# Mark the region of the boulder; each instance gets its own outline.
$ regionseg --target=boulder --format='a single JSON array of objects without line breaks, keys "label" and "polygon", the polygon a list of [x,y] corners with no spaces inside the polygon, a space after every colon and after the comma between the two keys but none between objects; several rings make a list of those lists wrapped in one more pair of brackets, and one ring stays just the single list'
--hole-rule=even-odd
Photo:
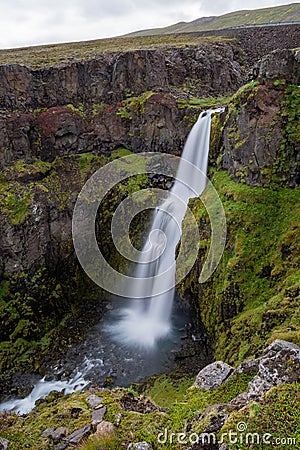
[{"label": "boulder", "polygon": [[233,371],[233,367],[232,367],[225,363],[221,361],[217,361],[207,366],[201,370],[198,374],[195,383],[194,381],[194,386],[198,388],[209,390],[209,389],[213,390],[217,388],[223,384]]},{"label": "boulder", "polygon": [[127,448],[127,450],[152,450],[152,446],[146,442],[140,442],[138,443],[130,443]]},{"label": "boulder", "polygon": [[55,441],[53,442],[58,442],[63,438],[67,436],[68,432],[67,428],[65,427],[60,427],[56,429],[50,428],[47,429],[42,433],[42,437],[45,438],[49,437],[53,439]]},{"label": "boulder", "polygon": [[102,422],[102,421],[107,409],[106,408],[105,406],[104,406],[99,409],[95,410],[92,414],[92,425],[97,425]]},{"label": "boulder", "polygon": [[300,349],[296,344],[281,340],[275,340],[271,345],[267,347],[260,361],[258,373],[250,382],[248,386],[247,399],[249,401],[253,399],[258,400],[262,397],[263,393],[278,385],[296,381],[300,376]]},{"label": "boulder", "polygon": [[100,436],[110,437],[113,433],[114,433],[115,429],[114,425],[110,422],[106,421],[102,421],[99,425],[98,423],[97,429],[95,435],[99,437]]},{"label": "boulder", "polygon": [[89,424],[76,430],[67,438],[67,442],[71,444],[78,444],[85,438],[89,436],[92,430],[92,426],[93,425]]},{"label": "boulder", "polygon": [[3,438],[0,437],[0,450],[8,450],[9,446],[9,441],[7,439]]}]

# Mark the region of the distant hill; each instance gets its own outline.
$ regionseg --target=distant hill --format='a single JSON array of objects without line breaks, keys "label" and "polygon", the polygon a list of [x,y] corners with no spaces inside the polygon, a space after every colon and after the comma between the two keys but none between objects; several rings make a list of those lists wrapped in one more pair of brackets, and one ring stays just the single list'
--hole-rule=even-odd
[{"label": "distant hill", "polygon": [[252,25],[279,24],[292,23],[300,21],[300,3],[293,3],[293,4],[267,8],[252,10],[243,10],[234,12],[219,16],[203,17],[190,22],[181,22],[167,27],[150,29],[130,33],[126,35],[134,37],[152,35],[160,35],[174,33],[197,32],[216,30],[220,30],[226,28],[239,27]]}]

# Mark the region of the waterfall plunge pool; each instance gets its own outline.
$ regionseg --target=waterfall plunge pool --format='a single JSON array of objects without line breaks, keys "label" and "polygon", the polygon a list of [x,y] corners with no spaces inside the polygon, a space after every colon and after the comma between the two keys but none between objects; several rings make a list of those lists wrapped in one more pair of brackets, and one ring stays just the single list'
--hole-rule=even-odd
[{"label": "waterfall plunge pool", "polygon": [[91,329],[84,342],[69,349],[63,361],[57,366],[49,368],[49,373],[42,379],[36,382],[36,376],[32,377],[34,387],[30,393],[24,398],[9,399],[0,404],[0,411],[13,411],[21,415],[29,413],[34,407],[37,400],[43,399],[52,391],[63,392],[67,394],[82,390],[92,385],[114,387],[112,386],[128,387],[135,382],[141,382],[148,377],[172,371],[176,368],[175,354],[180,350],[182,340],[186,340],[190,327],[188,314],[182,310],[180,298],[176,298],[171,318],[172,325],[167,333],[152,345],[142,346],[130,344],[123,342],[119,335],[115,334],[120,318],[120,311],[126,310],[131,301],[126,299],[116,298],[109,303],[109,308],[98,324]]}]

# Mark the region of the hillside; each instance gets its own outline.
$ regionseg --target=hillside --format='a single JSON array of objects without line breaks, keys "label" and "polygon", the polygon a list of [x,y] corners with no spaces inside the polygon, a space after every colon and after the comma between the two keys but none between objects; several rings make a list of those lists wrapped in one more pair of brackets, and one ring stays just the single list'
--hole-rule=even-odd
[{"label": "hillside", "polygon": [[198,32],[214,30],[219,30],[227,28],[238,27],[252,25],[287,23],[300,21],[300,3],[294,3],[292,4],[254,10],[245,10],[237,11],[220,16],[202,17],[190,22],[182,22],[163,28],[157,28],[139,31],[125,35],[128,36],[136,36],[159,35],[174,33]]}]

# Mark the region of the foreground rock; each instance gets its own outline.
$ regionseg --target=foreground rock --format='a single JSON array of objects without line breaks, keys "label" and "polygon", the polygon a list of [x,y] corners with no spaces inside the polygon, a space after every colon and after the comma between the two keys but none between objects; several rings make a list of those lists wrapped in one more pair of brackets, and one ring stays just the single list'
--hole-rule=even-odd
[{"label": "foreground rock", "polygon": [[115,430],[115,429],[114,425],[110,422],[106,421],[102,421],[97,427],[97,429],[95,435],[95,436],[100,437],[109,437],[113,435]]},{"label": "foreground rock", "polygon": [[[201,386],[211,386],[210,390],[214,390],[216,385],[220,386],[230,380],[234,375],[256,371],[258,372],[249,383],[247,391],[240,394],[229,403],[220,404],[216,404],[209,407],[203,412],[195,417],[187,426],[187,432],[193,429],[194,425],[202,421],[210,424],[199,436],[199,442],[204,442],[209,433],[218,433],[232,412],[239,410],[254,400],[260,402],[262,401],[264,393],[277,386],[300,380],[300,349],[297,345],[287,341],[277,339],[267,347],[263,353],[262,357],[244,362],[234,370],[229,371],[228,367],[219,361],[208,366],[200,372],[194,385],[198,387],[197,381],[200,374],[200,382]],[[210,445],[194,444],[190,448],[194,450],[219,449],[219,445]],[[222,450],[227,447],[221,446]],[[229,376],[225,377],[226,372]],[[224,380],[222,382],[222,373]]]},{"label": "foreground rock", "polygon": [[152,450],[152,448],[148,443],[144,442],[139,442],[134,444],[132,443],[128,445],[127,450]]},{"label": "foreground rock", "polygon": [[8,450],[9,446],[9,441],[3,438],[0,438],[0,450]]},{"label": "foreground rock", "polygon": [[50,437],[55,443],[59,442],[63,438],[67,436],[68,432],[67,428],[65,427],[60,427],[56,429],[50,428],[45,430],[42,435],[43,438],[48,438]]},{"label": "foreground rock", "polygon": [[79,444],[82,440],[90,435],[92,430],[92,426],[93,425],[89,424],[85,426],[80,428],[67,437],[67,442],[70,444]]},{"label": "foreground rock", "polygon": [[96,409],[102,405],[102,401],[103,401],[102,397],[100,397],[94,394],[91,394],[87,399],[87,401],[90,407],[94,409]]},{"label": "foreground rock", "polygon": [[258,400],[262,398],[263,393],[278,385],[296,381],[300,378],[300,348],[296,345],[286,341],[280,340],[275,340],[264,352],[263,357],[259,360],[258,373],[249,384],[248,388],[247,397],[248,402],[252,399]]},{"label": "foreground rock", "polygon": [[225,363],[221,361],[217,361],[207,366],[198,373],[194,386],[203,389],[209,390],[213,390],[217,388],[222,385],[233,371],[233,367],[232,367]]}]

